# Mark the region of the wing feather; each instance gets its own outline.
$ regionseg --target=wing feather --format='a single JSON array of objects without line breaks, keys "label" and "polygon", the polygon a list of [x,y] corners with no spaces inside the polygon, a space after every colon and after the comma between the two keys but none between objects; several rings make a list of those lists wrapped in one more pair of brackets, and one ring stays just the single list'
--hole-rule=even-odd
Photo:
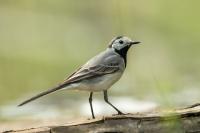
[{"label": "wing feather", "polygon": [[119,68],[118,66],[108,65],[96,65],[98,66],[89,67],[88,69],[84,69],[80,68],[69,76],[66,80],[55,87],[43,92],[38,94],[34,96],[29,99],[28,99],[17,106],[21,106],[30,102],[39,98],[43,96],[51,93],[61,89],[72,83],[73,83],[90,78],[103,75],[110,74],[115,72],[119,70]]},{"label": "wing feather", "polygon": [[77,82],[81,80],[83,80],[94,77],[99,76],[100,76],[113,73],[119,70],[120,69],[116,64],[115,66],[111,65],[96,65],[98,66],[89,67],[91,68],[83,69],[81,70],[71,76],[64,81],[64,84],[68,83],[72,83]]}]

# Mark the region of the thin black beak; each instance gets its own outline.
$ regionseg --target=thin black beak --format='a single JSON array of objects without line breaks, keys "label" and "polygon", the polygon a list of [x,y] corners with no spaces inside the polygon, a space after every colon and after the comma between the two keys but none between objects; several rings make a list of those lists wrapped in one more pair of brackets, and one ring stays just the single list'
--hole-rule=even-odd
[{"label": "thin black beak", "polygon": [[130,45],[138,44],[142,42],[137,41],[133,41],[129,43],[131,44]]}]

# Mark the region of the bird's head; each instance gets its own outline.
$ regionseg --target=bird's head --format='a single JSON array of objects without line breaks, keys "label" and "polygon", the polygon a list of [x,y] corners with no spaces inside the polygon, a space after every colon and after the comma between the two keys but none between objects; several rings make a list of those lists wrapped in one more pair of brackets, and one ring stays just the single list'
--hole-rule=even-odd
[{"label": "bird's head", "polygon": [[119,37],[114,37],[116,38],[112,39],[109,45],[109,48],[113,48],[118,51],[125,49],[127,49],[128,50],[131,46],[135,44],[139,44],[141,42],[131,40],[131,39],[125,36],[117,36]]}]

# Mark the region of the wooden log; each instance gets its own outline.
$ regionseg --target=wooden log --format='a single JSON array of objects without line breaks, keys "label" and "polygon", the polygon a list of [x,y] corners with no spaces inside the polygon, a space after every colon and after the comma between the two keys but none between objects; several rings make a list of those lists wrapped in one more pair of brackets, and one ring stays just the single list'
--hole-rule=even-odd
[{"label": "wooden log", "polygon": [[88,120],[76,122],[75,123],[56,126],[51,126],[36,128],[17,130],[4,131],[3,133],[200,133],[200,106],[196,105],[198,106],[192,106],[188,108],[174,110],[161,112],[151,112],[140,114],[141,113],[134,114],[120,115],[105,117],[98,118],[93,120]]}]

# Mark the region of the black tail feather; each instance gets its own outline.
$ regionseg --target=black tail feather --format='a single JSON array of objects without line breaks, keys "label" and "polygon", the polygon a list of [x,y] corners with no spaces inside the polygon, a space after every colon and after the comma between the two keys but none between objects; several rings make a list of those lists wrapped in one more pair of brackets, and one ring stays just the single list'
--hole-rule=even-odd
[{"label": "black tail feather", "polygon": [[25,101],[18,105],[19,106],[17,107],[22,106],[30,102],[39,98],[43,96],[51,93],[61,89],[65,87],[66,85],[67,84],[63,84],[59,85],[46,91],[45,91],[34,96],[29,99],[25,100]]}]

